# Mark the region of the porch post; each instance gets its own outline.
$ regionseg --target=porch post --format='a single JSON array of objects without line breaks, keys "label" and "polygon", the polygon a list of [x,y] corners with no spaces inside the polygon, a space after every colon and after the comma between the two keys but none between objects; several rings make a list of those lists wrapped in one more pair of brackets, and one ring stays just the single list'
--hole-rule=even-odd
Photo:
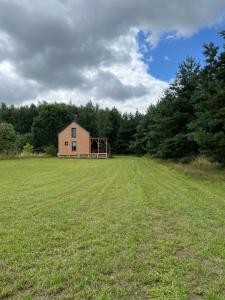
[{"label": "porch post", "polygon": [[99,137],[98,140],[98,153],[97,158],[99,155]]}]

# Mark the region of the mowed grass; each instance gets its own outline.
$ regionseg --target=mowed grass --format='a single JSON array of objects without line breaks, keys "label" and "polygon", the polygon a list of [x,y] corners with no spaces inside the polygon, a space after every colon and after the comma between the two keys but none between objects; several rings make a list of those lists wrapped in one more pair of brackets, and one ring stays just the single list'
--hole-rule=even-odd
[{"label": "mowed grass", "polygon": [[206,170],[196,174],[187,168],[167,163],[160,163],[147,158],[124,157],[105,160],[83,160],[48,158],[37,158],[6,160],[0,160],[0,203],[1,219],[0,236],[1,240],[0,251],[0,298],[5,299],[221,299],[225,299],[225,171]]}]

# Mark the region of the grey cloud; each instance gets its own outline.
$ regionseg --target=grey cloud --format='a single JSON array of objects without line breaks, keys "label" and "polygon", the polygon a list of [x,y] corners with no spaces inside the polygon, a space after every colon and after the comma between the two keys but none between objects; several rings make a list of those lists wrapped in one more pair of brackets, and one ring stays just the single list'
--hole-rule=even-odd
[{"label": "grey cloud", "polygon": [[37,96],[37,94],[43,91],[42,87],[30,81],[18,80],[17,78],[17,80],[2,76],[2,74],[0,74],[0,102],[4,102],[10,104],[21,104],[24,100],[31,99],[32,99]]},{"label": "grey cloud", "polygon": [[[0,88],[0,99],[6,101],[11,98],[18,102],[11,91],[17,90],[21,95],[20,99],[26,99],[41,92],[60,88],[69,89],[77,88],[82,89],[93,87],[93,83],[84,75],[86,69],[93,68],[99,71],[101,66],[110,66],[116,63],[128,62],[131,58],[129,52],[122,55],[110,48],[111,44],[121,36],[126,36],[132,27],[158,33],[173,30],[181,34],[191,34],[203,26],[213,24],[222,16],[225,9],[225,0],[200,0],[196,1],[184,0],[176,0],[172,1],[164,0],[75,0],[42,0],[38,1],[22,0],[0,0],[0,62],[6,60],[14,65],[18,74],[24,81],[24,88],[18,87],[16,82],[8,94],[1,83]],[[98,78],[95,82],[96,86],[96,92],[99,97],[111,97],[118,101],[140,97],[147,94],[146,88],[141,85],[123,85],[121,81],[112,74],[104,74],[100,72]],[[26,92],[26,84],[30,79],[37,81],[37,88],[32,93]],[[31,89],[27,83],[27,90]],[[14,84],[10,80],[10,85]],[[3,37],[7,37],[7,41]]]},{"label": "grey cloud", "polygon": [[148,90],[142,85],[135,86],[122,84],[120,80],[115,76],[109,72],[99,72],[99,73],[96,79],[92,82],[92,86],[97,98],[111,98],[115,100],[116,101],[123,101],[128,99],[137,98],[141,97],[147,94],[148,94]]}]

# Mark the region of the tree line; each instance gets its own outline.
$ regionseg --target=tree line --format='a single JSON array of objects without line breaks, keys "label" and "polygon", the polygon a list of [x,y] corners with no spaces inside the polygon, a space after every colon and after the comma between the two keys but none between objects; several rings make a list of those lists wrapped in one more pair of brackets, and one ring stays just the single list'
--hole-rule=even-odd
[{"label": "tree line", "polygon": [[[143,117],[138,125],[134,140],[130,144],[136,153],[148,153],[157,158],[164,159],[188,159],[200,154],[204,155],[212,160],[225,164],[225,42],[222,50],[213,43],[203,45],[203,52],[205,60],[205,64],[202,68],[193,58],[189,57],[179,66],[178,72],[174,81],[166,91],[164,95],[156,105],[151,105],[146,113]],[[225,30],[219,34],[225,39]]]},{"label": "tree line", "polygon": [[[115,154],[143,154],[148,153],[154,157],[162,159],[175,159],[186,160],[202,154],[212,160],[225,164],[225,46],[221,49],[213,43],[203,45],[203,51],[206,63],[202,66],[191,57],[187,58],[179,67],[176,77],[157,104],[150,106],[145,114],[136,113],[132,114],[123,114],[115,108],[109,109],[102,109],[90,102],[83,106],[59,103],[49,104],[44,102],[37,105],[14,107],[2,103],[0,107],[0,152],[2,151],[1,132],[6,135],[4,127],[1,131],[1,126],[11,124],[11,133],[10,138],[14,140],[13,144],[20,152],[27,143],[32,145],[35,151],[40,151],[49,146],[57,147],[57,134],[78,115],[80,125],[90,132],[92,136],[107,137]],[[225,30],[219,34],[225,39]]]},{"label": "tree line", "polygon": [[[0,106],[0,139],[5,142],[0,144],[0,152],[23,151],[24,145],[32,145],[32,150],[36,152],[42,151],[47,147],[55,147],[56,153],[58,140],[58,133],[63,129],[71,122],[75,119],[83,127],[88,130],[93,137],[107,137],[111,146],[112,153],[121,154],[131,154],[135,152],[130,147],[130,142],[136,131],[137,126],[142,116],[140,113],[130,114],[123,114],[115,108],[109,109],[102,109],[90,102],[83,106],[77,106],[72,104],[58,103],[49,104],[45,102],[35,105],[15,107],[14,105],[8,106],[2,102]],[[8,133],[6,134],[6,126]]]}]

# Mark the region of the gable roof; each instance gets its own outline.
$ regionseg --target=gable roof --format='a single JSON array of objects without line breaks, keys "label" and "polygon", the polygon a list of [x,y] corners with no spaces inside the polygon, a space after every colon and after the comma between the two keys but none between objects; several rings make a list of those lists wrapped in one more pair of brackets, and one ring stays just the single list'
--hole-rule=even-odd
[{"label": "gable roof", "polygon": [[88,131],[75,121],[70,122],[64,129],[63,129],[57,134],[59,135],[60,134],[72,124],[74,123],[85,131],[89,134],[91,133]]}]

